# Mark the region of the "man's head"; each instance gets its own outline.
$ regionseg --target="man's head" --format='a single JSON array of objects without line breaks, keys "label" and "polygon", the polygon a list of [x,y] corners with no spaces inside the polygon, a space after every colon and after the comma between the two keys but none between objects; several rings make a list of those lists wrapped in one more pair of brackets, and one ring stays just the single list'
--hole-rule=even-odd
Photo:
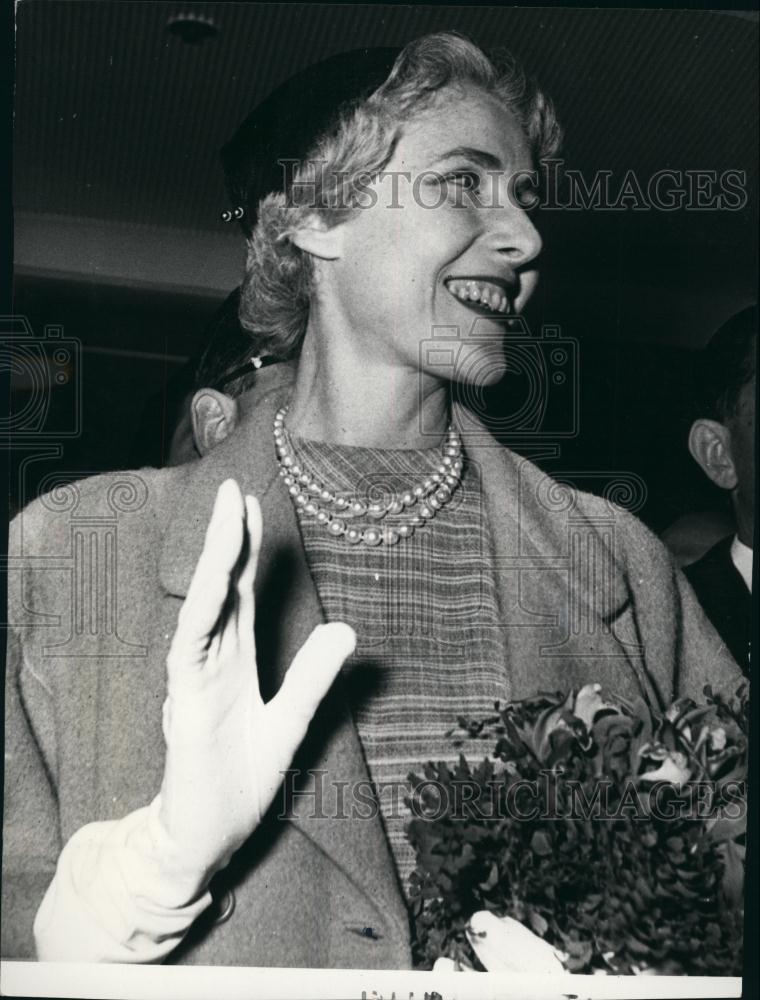
[{"label": "man's head", "polygon": [[[422,113],[431,109],[447,89],[476,90],[499,104],[512,118],[528,153],[529,164],[552,153],[558,148],[560,133],[551,104],[525,76],[513,59],[505,57],[499,69],[474,44],[454,34],[430,35],[408,45],[398,54],[381,49],[382,58],[373,61],[370,89],[359,87],[358,95],[331,108],[328,128],[311,136],[288,183],[283,170],[280,187],[259,198],[254,210],[248,189],[238,183],[236,190],[248,216],[255,213],[249,243],[246,277],[242,289],[240,319],[264,350],[280,357],[297,356],[306,328],[315,280],[315,254],[293,238],[305,225],[330,230],[360,212],[371,184],[389,166],[402,139]],[[332,59],[303,73],[304,83],[319,88],[325,75],[330,79]],[[348,72],[368,54],[350,53],[336,58],[349,61],[344,68]],[[260,174],[251,174],[256,195],[261,195]],[[250,138],[250,121],[257,122],[258,110],[241,129]],[[273,111],[268,106],[263,132],[268,133]],[[228,148],[239,151],[246,145],[235,138]],[[289,82],[288,101],[298,98]],[[324,98],[330,104],[329,87]]]},{"label": "man's head", "polygon": [[733,316],[718,330],[702,353],[698,363],[698,418],[693,422],[689,436],[689,448],[692,455],[708,477],[717,485],[730,493],[740,540],[749,546],[753,545],[755,476],[755,393],[758,310],[756,304]]}]

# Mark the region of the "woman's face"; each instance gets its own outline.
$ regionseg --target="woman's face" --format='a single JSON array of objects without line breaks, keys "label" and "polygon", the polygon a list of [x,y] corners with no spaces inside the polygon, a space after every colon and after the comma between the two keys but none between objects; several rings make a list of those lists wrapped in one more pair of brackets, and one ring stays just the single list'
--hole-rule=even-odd
[{"label": "woman's face", "polygon": [[331,264],[322,289],[333,301],[332,313],[346,321],[362,357],[443,378],[481,384],[499,381],[505,370],[503,343],[505,316],[520,312],[535,288],[537,277],[535,262],[542,243],[519,197],[528,181],[532,165],[528,144],[517,120],[490,95],[475,88],[458,86],[439,91],[434,102],[407,123],[388,167],[366,190],[363,207],[340,227],[340,254]]}]

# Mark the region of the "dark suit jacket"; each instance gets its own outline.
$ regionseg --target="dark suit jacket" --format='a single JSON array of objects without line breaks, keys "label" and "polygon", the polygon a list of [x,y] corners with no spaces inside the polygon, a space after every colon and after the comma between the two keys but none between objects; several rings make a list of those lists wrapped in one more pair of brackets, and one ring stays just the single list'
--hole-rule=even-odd
[{"label": "dark suit jacket", "polygon": [[733,539],[731,535],[716,544],[698,561],[683,569],[694,590],[701,605],[738,664],[749,676],[749,656],[752,616],[752,598],[741,575],[734,565],[730,552]]},{"label": "dark suit jacket", "polygon": [[[165,660],[180,608],[196,564],[217,489],[230,476],[261,501],[264,529],[256,586],[256,634],[262,694],[271,696],[299,647],[324,616],[310,575],[292,504],[278,471],[272,440],[273,413],[289,398],[292,373],[275,365],[263,371],[238,430],[201,460],[172,469],[110,473],[55,490],[29,506],[14,520],[9,545],[9,649],[6,696],[6,759],[3,864],[3,947],[6,958],[34,955],[32,923],[64,843],[85,823],[119,818],[151,801],[160,789],[164,760],[161,710],[166,691]],[[505,668],[511,698],[599,681],[625,697],[643,696],[661,704],[682,693],[699,697],[704,683],[735,685],[742,677],[664,547],[635,517],[605,499],[562,487],[529,462],[498,445],[484,427],[460,410],[457,414],[469,460],[478,463],[495,552],[495,576],[507,649]],[[171,960],[197,964],[303,967],[403,968],[410,964],[409,924],[380,816],[348,816],[336,798],[369,778],[340,677],[311,727],[298,762],[313,769],[289,818],[263,823],[220,876],[220,894],[233,888],[237,905],[228,920],[216,921],[214,912],[201,916]],[[319,781],[323,801],[313,799]]]}]

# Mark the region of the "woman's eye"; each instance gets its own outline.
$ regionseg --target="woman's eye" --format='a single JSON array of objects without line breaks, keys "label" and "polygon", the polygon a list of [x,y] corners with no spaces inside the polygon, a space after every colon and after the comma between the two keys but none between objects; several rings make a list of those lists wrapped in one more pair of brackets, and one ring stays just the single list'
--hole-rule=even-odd
[{"label": "woman's eye", "polygon": [[480,184],[480,177],[478,173],[474,171],[463,170],[465,171],[454,171],[445,175],[443,179],[446,183],[455,184],[464,190],[476,191]]},{"label": "woman's eye", "polygon": [[538,190],[534,187],[527,187],[519,189],[515,193],[515,199],[518,206],[526,210],[532,209],[539,202],[539,195]]}]

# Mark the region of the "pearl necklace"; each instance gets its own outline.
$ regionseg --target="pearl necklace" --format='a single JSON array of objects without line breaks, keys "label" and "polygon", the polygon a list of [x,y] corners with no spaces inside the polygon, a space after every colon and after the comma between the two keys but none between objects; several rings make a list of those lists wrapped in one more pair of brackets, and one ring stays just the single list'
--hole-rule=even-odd
[{"label": "pearl necklace", "polygon": [[[274,422],[274,437],[280,475],[293,501],[299,516],[313,518],[335,537],[343,536],[351,544],[363,543],[370,546],[395,544],[402,538],[410,538],[416,529],[434,518],[438,510],[448,503],[460,482],[463,464],[461,437],[453,425],[448,428],[439,465],[423,481],[385,503],[368,503],[360,498],[342,495],[326,487],[298,463],[284,423],[288,407],[284,406],[277,412]],[[397,515],[416,505],[418,509],[406,522],[392,526],[369,525],[362,527],[350,523],[353,519],[365,517],[378,522],[389,515]]]}]

